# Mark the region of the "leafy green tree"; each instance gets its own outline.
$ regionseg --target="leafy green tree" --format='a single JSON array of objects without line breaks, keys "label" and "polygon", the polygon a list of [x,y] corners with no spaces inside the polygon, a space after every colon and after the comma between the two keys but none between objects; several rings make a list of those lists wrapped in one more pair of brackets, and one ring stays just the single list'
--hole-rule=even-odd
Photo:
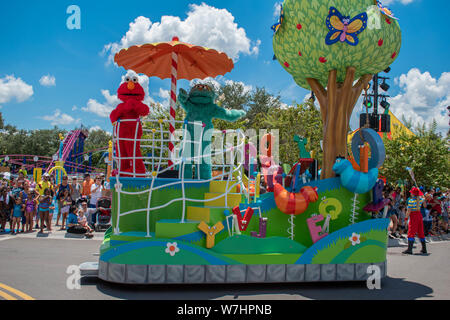
[{"label": "leafy green tree", "polygon": [[[276,58],[285,70],[292,75],[298,85],[309,90],[313,90],[321,106],[324,135],[324,156],[321,175],[325,179],[335,176],[332,167],[337,156],[347,156],[347,136],[350,118],[356,103],[363,89],[366,88],[373,75],[386,69],[398,56],[401,45],[401,33],[398,21],[384,15],[377,9],[375,0],[341,0],[337,1],[321,0],[284,0],[284,18],[279,29],[274,36],[273,45]],[[337,18],[336,10],[349,19],[358,18],[363,22],[366,13],[369,17],[370,21],[349,25],[346,36],[339,38],[342,34],[338,30],[344,30],[344,22]],[[327,17],[332,14],[336,17],[329,21],[335,29],[333,33],[327,22]],[[330,39],[335,39],[335,43],[329,45],[325,42],[328,35]],[[349,35],[351,29],[362,31],[355,35]]]},{"label": "leafy green tree", "polygon": [[[90,131],[87,139],[85,140],[84,151],[93,151],[92,156],[92,166],[99,168],[106,168],[106,164],[104,161],[104,154],[108,151],[109,143],[112,139],[111,134],[101,129],[99,130],[94,130]],[[88,164],[85,161],[84,164]]]},{"label": "leafy green tree", "polygon": [[412,118],[411,117],[407,119],[404,114],[403,116],[402,114],[402,122],[405,126],[406,127],[411,130],[412,130],[414,125],[413,122]]},{"label": "leafy green tree", "polygon": [[7,124],[4,129],[0,134],[0,150],[1,154],[22,154],[44,156],[50,157],[58,151],[59,145],[59,134],[65,135],[67,131],[55,127],[49,130],[33,130],[29,131],[25,130],[19,130],[14,126]]},{"label": "leafy green tree", "polygon": [[228,109],[237,109],[239,110],[246,109],[251,99],[251,95],[249,91],[247,91],[243,84],[238,82],[229,82],[219,88],[218,93],[220,103],[221,101],[221,106]]},{"label": "leafy green tree", "polygon": [[282,105],[280,96],[274,96],[265,90],[265,88],[261,88],[257,87],[252,93],[250,98],[249,105],[247,112],[246,119],[248,119],[250,127],[254,127],[255,119],[258,114],[266,114],[270,111],[279,109]]},{"label": "leafy green tree", "polygon": [[379,172],[390,181],[395,183],[399,180],[409,180],[411,185],[413,182],[406,168],[408,167],[412,168],[418,184],[429,187],[439,187],[450,188],[450,153],[446,141],[437,134],[432,124],[429,129],[424,126],[417,129],[417,135],[410,136],[403,132],[396,139],[392,140],[385,139],[386,152],[387,156],[384,165]]},{"label": "leafy green tree", "polygon": [[68,132],[55,126],[53,129],[49,129],[37,130],[29,131],[29,137],[23,145],[23,151],[27,154],[37,155],[50,156],[58,152],[60,143],[59,135],[62,134],[64,137]]},{"label": "leafy green tree", "polygon": [[320,160],[322,156],[320,142],[322,139],[322,129],[321,116],[320,112],[311,101],[307,101],[294,107],[278,108],[271,108],[267,114],[259,114],[255,122],[256,127],[261,128],[265,128],[269,130],[274,129],[279,129],[280,136],[279,141],[280,163],[293,164],[299,160],[299,152],[297,144],[294,140],[294,136],[297,135],[307,138],[308,142],[307,148],[315,158]]}]

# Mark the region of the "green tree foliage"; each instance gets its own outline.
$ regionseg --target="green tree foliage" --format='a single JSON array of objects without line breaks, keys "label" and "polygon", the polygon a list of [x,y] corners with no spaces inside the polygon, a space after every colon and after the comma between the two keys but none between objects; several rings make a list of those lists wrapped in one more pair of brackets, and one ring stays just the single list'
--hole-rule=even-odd
[{"label": "green tree foliage", "polygon": [[[337,82],[343,82],[346,75],[346,68],[352,66],[356,69],[355,80],[366,74],[375,74],[387,68],[399,55],[401,44],[401,33],[398,21],[381,14],[376,7],[376,0],[341,0],[337,1],[321,0],[285,0],[283,4],[284,18],[280,28],[273,38],[273,44],[276,57],[279,62],[286,71],[291,74],[298,85],[307,89],[310,88],[306,78],[317,79],[323,86],[327,86],[329,70],[338,69]],[[367,28],[358,35],[359,43],[355,47],[344,42],[340,42],[330,45],[325,44],[325,39],[330,30],[325,23],[331,6],[335,7],[342,15],[352,18],[365,12],[368,16]]]},{"label": "green tree foliage", "polygon": [[[279,96],[272,95],[263,88],[257,88],[249,92],[249,98],[247,106],[242,107],[247,111],[246,117],[234,123],[230,123],[220,120],[214,120],[214,125],[217,130],[235,129],[239,128],[248,131],[254,129],[258,135],[260,129],[267,129],[269,132],[274,129],[278,129],[280,136],[279,146],[280,160],[283,163],[287,163],[292,164],[298,161],[299,153],[297,145],[294,141],[294,136],[297,135],[308,138],[308,151],[312,151],[318,159],[322,159],[322,152],[320,146],[320,142],[323,138],[322,133],[322,124],[320,112],[310,100],[294,107],[282,106]],[[241,90],[229,90],[237,95],[241,95]],[[222,96],[223,101],[223,105],[228,105],[227,98]],[[235,83],[227,86],[238,86],[241,84]],[[238,100],[236,97],[230,96],[232,101]]]},{"label": "green tree foliage", "polygon": [[302,104],[299,104],[294,107],[278,108],[272,108],[266,113],[260,113],[255,121],[255,128],[264,128],[269,130],[274,129],[278,129],[280,134],[279,149],[281,163],[293,164],[297,162],[299,158],[299,151],[296,142],[294,142],[294,136],[297,135],[308,138],[307,150],[311,152],[314,157],[320,161],[322,158],[322,153],[320,145],[322,139],[322,124],[320,112],[311,101],[307,101]]},{"label": "green tree foliage", "polygon": [[22,154],[26,155],[51,156],[56,153],[59,147],[59,135],[60,133],[64,135],[67,133],[66,131],[55,127],[49,130],[20,130],[15,127],[7,124],[0,133],[0,154]]},{"label": "green tree foliage", "polygon": [[229,82],[219,88],[218,93],[219,99],[222,103],[222,107],[229,109],[237,109],[239,110],[246,109],[251,99],[251,93],[247,91],[242,83],[234,82]]},{"label": "green tree foliage", "polygon": [[262,114],[266,114],[271,111],[280,109],[282,105],[280,96],[274,96],[269,93],[263,88],[258,87],[252,92],[249,104],[249,109],[248,107],[246,118],[249,122],[249,126],[254,126],[256,119],[257,115]]},{"label": "green tree foliage", "polygon": [[246,116],[238,121],[233,123],[217,119],[213,121],[215,128],[219,130],[243,128],[255,128],[255,124],[259,115],[262,114],[267,114],[270,110],[279,109],[282,105],[280,96],[275,96],[267,92],[265,88],[257,88],[251,91],[245,91],[243,84],[236,82],[228,83],[218,89],[220,96],[219,94],[218,104],[229,109],[242,109],[247,112]]},{"label": "green tree foliage", "polygon": [[[68,132],[55,126],[53,129],[25,130],[20,130],[9,124],[4,125],[3,120],[0,112],[0,124],[2,128],[0,131],[0,154],[5,155],[19,155],[19,154],[51,157],[58,152],[60,144],[59,134],[66,136]],[[103,167],[107,168],[104,162],[101,158],[104,152],[106,152],[109,145],[109,142],[112,138],[110,134],[103,130],[95,130],[90,132],[88,137],[85,142],[85,151],[96,150],[102,148],[106,150],[94,152],[92,162],[94,166]]]},{"label": "green tree foliage", "polygon": [[431,125],[428,129],[424,124],[416,130],[417,136],[409,136],[402,132],[399,137],[394,140],[385,139],[386,152],[387,156],[386,160],[380,171],[381,174],[387,177],[390,182],[395,183],[400,180],[408,180],[413,185],[412,179],[405,167],[412,167],[417,184],[429,187],[441,187],[450,188],[450,153],[445,141],[440,135],[435,133],[435,125]]},{"label": "green tree foliage", "polygon": [[[100,129],[101,130],[94,130],[90,131],[88,137],[85,142],[84,151],[93,151],[92,156],[92,166],[99,168],[106,168],[106,164],[104,161],[103,155],[108,151],[109,143],[112,139],[111,134],[105,131]],[[88,164],[86,161],[84,164]]]}]

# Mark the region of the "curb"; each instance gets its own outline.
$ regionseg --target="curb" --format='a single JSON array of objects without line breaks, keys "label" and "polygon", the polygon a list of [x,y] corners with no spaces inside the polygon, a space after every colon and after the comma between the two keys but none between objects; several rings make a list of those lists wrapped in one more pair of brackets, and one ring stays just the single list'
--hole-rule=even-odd
[{"label": "curb", "polygon": [[[408,246],[408,240],[406,239],[393,239],[389,238],[388,241],[388,248],[395,247],[401,247]],[[441,242],[446,242],[450,240],[450,236],[448,234],[444,234],[444,235],[430,237],[426,237],[426,243],[431,243],[429,244]],[[420,243],[419,239],[415,238],[415,243]]]}]

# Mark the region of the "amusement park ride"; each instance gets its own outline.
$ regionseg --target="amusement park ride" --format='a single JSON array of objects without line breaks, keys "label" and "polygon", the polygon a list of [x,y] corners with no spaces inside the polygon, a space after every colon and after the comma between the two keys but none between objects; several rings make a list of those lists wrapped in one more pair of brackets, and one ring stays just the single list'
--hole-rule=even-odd
[{"label": "amusement park ride", "polygon": [[91,173],[101,173],[106,170],[92,166],[92,156],[94,152],[105,152],[109,149],[106,147],[101,149],[84,152],[85,141],[89,135],[89,131],[83,127],[70,131],[66,136],[60,135],[60,145],[57,152],[51,157],[31,155],[6,155],[0,156],[0,162],[18,167],[19,168],[23,166],[27,172],[33,172],[34,181],[40,181],[42,174],[47,173],[52,174],[54,171],[58,182],[63,175],[76,175],[88,172]]},{"label": "amusement park ride", "polygon": [[[206,85],[195,85],[189,93],[181,89],[178,99],[189,116],[183,121],[175,121],[176,80],[212,77],[231,71],[235,65],[224,53],[184,43],[175,38],[171,42],[141,45],[122,50],[114,58],[118,65],[146,75],[172,79],[171,119],[145,120],[146,110],[137,80],[129,77],[119,88],[119,97],[123,102],[111,115],[113,126],[113,176],[110,181],[112,194],[112,226],[105,234],[98,262],[81,264],[82,275],[95,276],[112,283],[142,284],[306,282],[329,281],[365,281],[369,276],[368,267],[378,266],[382,277],[386,276],[387,231],[389,219],[373,219],[371,211],[385,201],[379,193],[381,182],[378,178],[378,169],[384,164],[385,150],[381,137],[372,129],[364,128],[353,138],[351,150],[355,165],[349,161],[347,152],[330,156],[329,152],[340,151],[332,143],[333,132],[326,132],[323,147],[325,155],[320,176],[315,172],[318,165],[307,150],[307,141],[299,136],[294,138],[300,150],[299,161],[291,167],[278,165],[272,156],[273,138],[270,134],[262,138],[264,154],[255,155],[250,151],[258,148],[247,143],[242,130],[227,130],[215,133],[215,141],[221,141],[221,146],[211,149],[212,117],[233,121],[241,117],[215,105],[216,98],[213,89]],[[277,59],[299,84],[313,90],[321,105],[325,130],[344,130],[344,150],[346,150],[349,115],[362,91],[375,74],[387,68],[398,55],[400,44],[400,29],[397,21],[380,5],[378,13],[384,23],[377,29],[367,28],[368,15],[364,12],[370,5],[377,7],[377,0],[340,0],[338,9],[330,6],[331,1],[285,0],[280,19],[274,27],[274,48]],[[378,48],[374,58],[369,57],[367,70],[357,70],[348,63],[362,65],[366,58],[359,50],[358,45]],[[317,44],[314,53],[308,53],[307,47],[295,48]],[[319,71],[305,75],[311,68],[313,62]],[[318,38],[318,34],[328,34],[327,38]],[[177,127],[182,134],[178,136],[174,134]],[[342,121],[338,126],[330,121]]]}]

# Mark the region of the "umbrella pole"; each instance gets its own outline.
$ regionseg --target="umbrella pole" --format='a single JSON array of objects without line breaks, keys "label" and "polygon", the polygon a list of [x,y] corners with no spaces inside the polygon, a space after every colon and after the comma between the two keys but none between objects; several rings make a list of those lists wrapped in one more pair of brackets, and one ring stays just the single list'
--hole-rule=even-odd
[{"label": "umbrella pole", "polygon": [[175,139],[174,137],[175,133],[175,122],[176,112],[177,90],[177,81],[178,59],[178,55],[175,51],[172,54],[172,70],[171,89],[170,112],[170,131],[169,154],[169,158],[168,165],[169,163],[169,168],[173,166],[174,149],[174,145]]}]

